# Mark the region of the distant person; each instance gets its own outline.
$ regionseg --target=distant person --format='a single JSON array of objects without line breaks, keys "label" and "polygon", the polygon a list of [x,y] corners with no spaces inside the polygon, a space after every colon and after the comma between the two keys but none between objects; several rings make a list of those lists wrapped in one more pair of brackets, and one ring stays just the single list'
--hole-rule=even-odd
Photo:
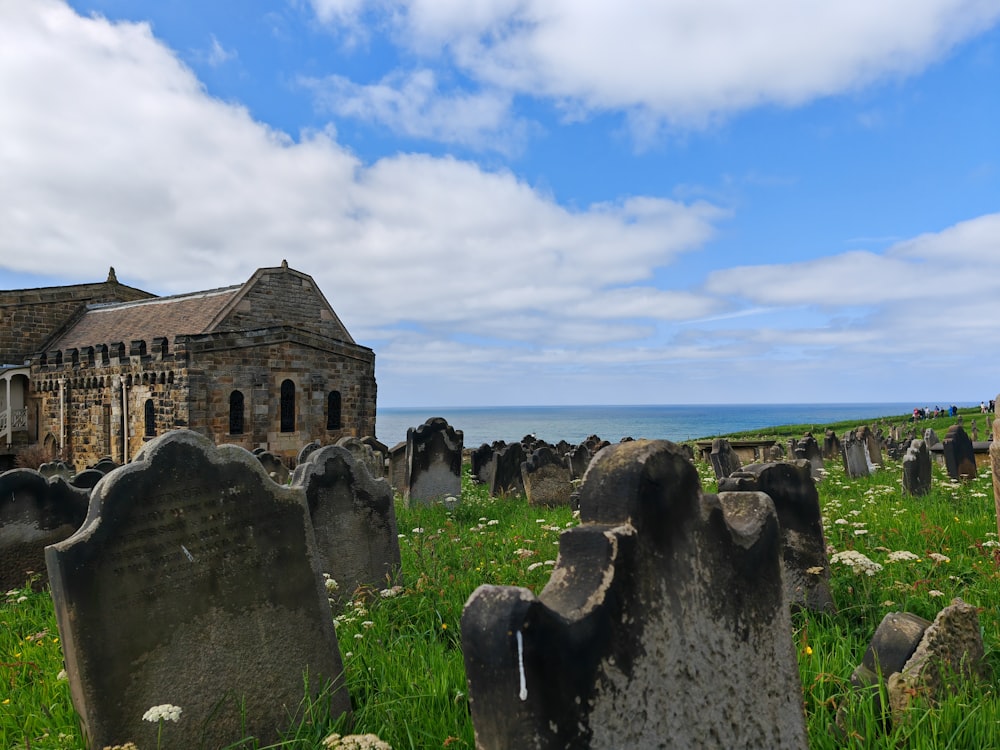
[{"label": "distant person", "polygon": [[985,402],[981,401],[980,405],[980,409],[983,414],[987,413],[987,407]]}]

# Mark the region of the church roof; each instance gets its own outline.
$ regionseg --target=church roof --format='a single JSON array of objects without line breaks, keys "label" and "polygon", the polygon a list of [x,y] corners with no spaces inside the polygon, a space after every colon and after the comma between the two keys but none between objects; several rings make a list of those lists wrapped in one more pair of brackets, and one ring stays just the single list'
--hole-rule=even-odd
[{"label": "church roof", "polygon": [[155,337],[164,337],[171,341],[176,335],[192,335],[206,332],[215,318],[234,298],[244,285],[237,285],[231,287],[133,302],[96,304],[88,305],[84,314],[63,333],[47,345],[47,350],[62,350],[106,344],[121,341],[127,344],[134,340],[152,341]]}]

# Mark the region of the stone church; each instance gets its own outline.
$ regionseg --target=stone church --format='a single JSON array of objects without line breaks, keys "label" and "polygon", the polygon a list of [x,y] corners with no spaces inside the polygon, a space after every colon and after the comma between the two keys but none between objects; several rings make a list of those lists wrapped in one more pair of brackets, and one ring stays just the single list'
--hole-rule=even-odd
[{"label": "stone church", "polygon": [[344,436],[374,436],[376,403],[373,351],[355,342],[310,276],[282,265],[258,270],[242,285],[163,297],[118,283],[113,268],[103,283],[8,291],[0,291],[0,453],[12,454],[22,446],[38,444],[80,469],[107,455],[120,464],[128,461],[148,439],[174,428],[190,428],[217,442],[266,449],[290,458],[307,442],[331,443]]}]

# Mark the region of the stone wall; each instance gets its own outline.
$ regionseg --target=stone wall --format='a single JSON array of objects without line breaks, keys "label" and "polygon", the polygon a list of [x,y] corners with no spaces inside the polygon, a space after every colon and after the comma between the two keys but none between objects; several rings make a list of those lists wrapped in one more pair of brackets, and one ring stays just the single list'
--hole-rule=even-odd
[{"label": "stone wall", "polygon": [[66,324],[79,311],[88,303],[138,300],[156,296],[141,290],[119,284],[112,275],[109,280],[101,283],[7,291],[0,291],[0,364],[22,364],[28,356],[39,351],[47,339]]}]

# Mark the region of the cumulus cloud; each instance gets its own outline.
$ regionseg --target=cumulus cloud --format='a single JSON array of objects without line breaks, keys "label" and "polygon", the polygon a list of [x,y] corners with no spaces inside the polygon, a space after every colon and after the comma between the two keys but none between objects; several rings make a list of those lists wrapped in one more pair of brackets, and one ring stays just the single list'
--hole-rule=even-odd
[{"label": "cumulus cloud", "polygon": [[[184,291],[241,282],[257,267],[288,263],[313,274],[347,324],[373,337],[392,339],[395,328],[412,324],[441,336],[486,335],[509,341],[594,343],[640,337],[650,331],[650,319],[673,319],[710,310],[715,303],[690,294],[673,295],[642,288],[629,300],[628,287],[641,285],[683,253],[700,249],[727,214],[711,204],[638,196],[571,209],[507,171],[490,171],[460,159],[405,153],[365,164],[329,132],[308,132],[293,137],[256,122],[244,108],[212,98],[175,53],[156,39],[148,25],[79,17],[63,3],[43,0],[31,3],[6,3],[0,40],[0,154],[5,179],[0,183],[0,266],[81,281],[101,278],[113,264],[124,282],[162,292]],[[604,301],[618,321],[601,323]]]},{"label": "cumulus cloud", "polygon": [[916,4],[905,0],[845,0],[835,3],[803,3],[796,0],[764,0],[748,3],[737,0],[625,0],[616,4],[591,0],[489,0],[472,4],[458,0],[389,0],[371,7],[343,0],[313,0],[319,18],[356,21],[365,14],[378,16],[396,43],[427,59],[440,58],[444,49],[449,61],[482,86],[551,100],[578,115],[582,111],[626,111],[636,129],[648,134],[664,124],[693,128],[760,104],[788,106],[850,91],[889,77],[910,75],[941,59],[959,42],[992,26],[1000,16],[1000,6],[991,0],[928,0]]}]

